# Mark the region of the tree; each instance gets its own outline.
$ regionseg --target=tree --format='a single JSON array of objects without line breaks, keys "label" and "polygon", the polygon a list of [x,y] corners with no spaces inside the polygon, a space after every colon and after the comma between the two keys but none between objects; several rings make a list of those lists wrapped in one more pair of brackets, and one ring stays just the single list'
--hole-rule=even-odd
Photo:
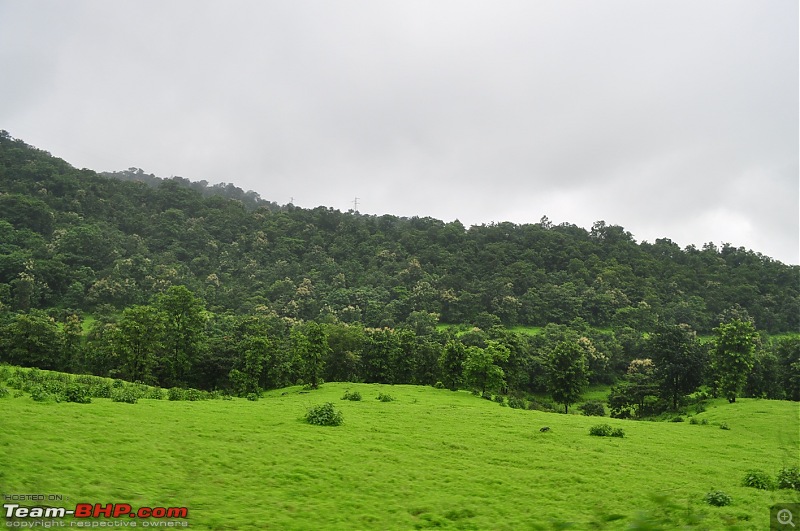
[{"label": "tree", "polygon": [[583,349],[574,341],[561,341],[552,349],[547,358],[548,389],[554,401],[563,404],[567,413],[570,405],[575,403],[581,398],[581,394],[588,384],[588,368]]},{"label": "tree", "polygon": [[737,396],[740,395],[754,364],[754,354],[756,331],[751,321],[735,319],[726,323],[722,323],[714,329],[715,337],[715,347],[713,351],[712,366],[717,388],[731,403],[735,402]]},{"label": "tree", "polygon": [[9,323],[0,332],[0,360],[12,364],[51,370],[62,370],[62,361],[59,357],[63,345],[56,321],[41,310],[32,310],[27,313],[19,313],[13,316]]},{"label": "tree", "polygon": [[466,359],[464,365],[464,378],[468,384],[482,393],[499,391],[505,384],[505,374],[499,364],[507,361],[510,353],[508,348],[496,341],[489,341],[486,348],[469,347],[466,352]]},{"label": "tree", "polygon": [[308,349],[305,357],[303,361],[304,375],[304,380],[314,389],[318,388],[324,369],[325,362],[331,349],[328,344],[327,337],[325,330],[321,325],[315,322],[309,322],[306,326],[306,334]]},{"label": "tree", "polygon": [[457,390],[463,379],[464,365],[467,356],[466,349],[460,341],[456,340],[449,340],[446,344],[439,359],[439,364],[441,371],[443,383],[447,388],[454,391]]},{"label": "tree", "polygon": [[140,381],[146,383],[153,383],[153,371],[158,359],[161,355],[164,343],[165,321],[165,315],[156,308],[148,305],[130,307],[125,309],[117,325],[116,343],[122,358],[122,369],[126,378],[131,381]]},{"label": "tree", "polygon": [[205,330],[206,318],[203,303],[186,286],[172,286],[162,295],[158,297],[156,305],[165,315],[165,347],[168,355],[166,367],[166,379],[173,385],[181,385],[186,383],[187,374],[194,363],[205,343]]},{"label": "tree", "polygon": [[659,385],[661,398],[671,401],[673,409],[677,409],[680,399],[696,390],[702,382],[703,372],[706,362],[703,350],[696,338],[695,333],[685,325],[659,325],[646,344],[655,367],[655,377]]}]

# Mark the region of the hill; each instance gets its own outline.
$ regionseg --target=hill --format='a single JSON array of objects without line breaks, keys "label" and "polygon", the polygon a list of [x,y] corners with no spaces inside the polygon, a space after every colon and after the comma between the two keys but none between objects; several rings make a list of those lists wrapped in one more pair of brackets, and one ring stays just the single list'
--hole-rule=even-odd
[{"label": "hill", "polygon": [[248,312],[265,305],[282,316],[313,321],[332,315],[343,322],[359,322],[371,327],[402,325],[417,312],[434,313],[445,323],[524,325],[568,324],[579,318],[596,327],[647,326],[650,322],[685,323],[702,333],[719,324],[721,314],[734,306],[745,309],[760,329],[775,333],[800,330],[800,267],[786,265],[754,252],[728,245],[681,248],[667,238],[637,243],[625,228],[598,221],[590,231],[569,224],[553,225],[545,218],[538,224],[502,223],[469,227],[429,218],[364,215],[322,207],[307,209],[278,205],[230,185],[210,185],[180,178],[162,179],[133,169],[108,176],[75,167],[2,132],[0,143],[0,302],[11,309],[70,308],[92,313],[117,311],[134,304],[143,304],[171,285],[184,285],[203,299],[212,312]]},{"label": "hill", "polygon": [[[126,503],[134,507],[187,507],[190,528],[218,530],[275,529],[553,529],[570,524],[577,529],[708,529],[767,529],[771,504],[800,501],[797,490],[763,491],[741,485],[748,470],[759,469],[774,475],[783,466],[798,466],[798,403],[743,398],[732,405],[720,400],[708,402],[706,410],[693,417],[708,424],[626,421],[503,408],[467,393],[412,386],[330,383],[311,393],[296,387],[271,391],[256,403],[241,399],[192,402],[141,399],[135,405],[94,398],[91,404],[37,403],[26,396],[0,398],[5,417],[0,435],[0,490],[5,493],[37,493],[62,495],[64,508],[79,503]],[[302,421],[308,406],[330,401],[343,412],[344,423],[337,427],[312,426]],[[588,429],[602,421],[624,430],[624,438],[591,437]],[[713,507],[703,502],[706,493],[721,489],[734,500],[730,506]],[[361,392],[362,402],[339,400],[346,390]],[[394,396],[392,403],[375,400],[379,392]]]}]

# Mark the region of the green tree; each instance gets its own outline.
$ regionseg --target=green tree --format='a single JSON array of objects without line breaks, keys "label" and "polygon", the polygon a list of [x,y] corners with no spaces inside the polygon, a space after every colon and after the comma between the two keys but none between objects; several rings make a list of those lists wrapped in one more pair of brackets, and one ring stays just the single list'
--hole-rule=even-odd
[{"label": "green tree", "polygon": [[205,330],[206,318],[203,302],[184,286],[173,286],[156,299],[156,307],[165,314],[165,347],[167,355],[165,368],[167,384],[175,385],[185,385],[190,369],[205,346],[206,338]]},{"label": "green tree", "polygon": [[548,387],[550,394],[555,402],[563,404],[567,414],[569,406],[580,400],[582,393],[588,384],[588,367],[583,349],[574,341],[561,341],[551,350],[547,358],[547,367]]},{"label": "green tree", "polygon": [[489,341],[486,348],[472,347],[467,348],[464,366],[464,376],[466,383],[482,393],[499,391],[505,386],[505,374],[500,365],[508,360],[510,353],[508,348],[496,341]]},{"label": "green tree", "polygon": [[466,348],[459,340],[449,340],[446,344],[439,359],[439,364],[442,376],[443,384],[449,389],[456,391],[463,380],[464,364],[467,357]]},{"label": "green tree", "polygon": [[685,396],[695,391],[703,381],[703,370],[706,364],[705,353],[698,341],[694,332],[685,325],[659,325],[646,343],[655,367],[655,376],[659,385],[661,398],[671,402],[673,409],[677,409],[679,401]]},{"label": "green tree", "polygon": [[307,339],[308,348],[303,361],[303,376],[305,381],[314,389],[318,388],[324,369],[325,362],[330,352],[326,333],[324,328],[319,324],[315,322],[309,322],[306,326],[305,334]]},{"label": "green tree", "polygon": [[63,345],[62,338],[55,320],[42,311],[34,309],[27,313],[17,313],[0,333],[0,360],[11,364],[53,370],[60,370],[64,367],[60,356]]},{"label": "green tree", "polygon": [[123,374],[129,381],[140,381],[146,383],[154,383],[153,370],[161,356],[164,345],[165,324],[166,316],[155,307],[146,305],[128,307],[124,310],[117,324],[117,349],[121,357]]},{"label": "green tree", "polygon": [[715,337],[715,346],[712,356],[712,368],[717,388],[731,403],[735,402],[737,396],[740,395],[754,364],[754,354],[756,331],[751,321],[735,319],[726,323],[722,323],[714,329]]}]

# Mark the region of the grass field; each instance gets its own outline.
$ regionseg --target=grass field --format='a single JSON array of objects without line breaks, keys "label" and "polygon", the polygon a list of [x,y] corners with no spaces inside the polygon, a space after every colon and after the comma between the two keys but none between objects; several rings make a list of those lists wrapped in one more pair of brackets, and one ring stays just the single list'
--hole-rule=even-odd
[{"label": "grass field", "polygon": [[[91,404],[37,403],[26,396],[0,398],[0,493],[39,493],[64,495],[66,508],[77,503],[128,503],[134,506],[189,506],[189,527],[196,529],[476,529],[481,530],[560,529],[571,523],[574,529],[673,529],[691,514],[701,518],[701,529],[768,529],[769,506],[778,502],[800,502],[798,491],[763,491],[741,486],[747,470],[761,469],[773,475],[783,466],[797,465],[800,448],[800,407],[797,403],[741,399],[733,404],[717,400],[696,417],[707,420],[709,425],[627,421],[509,409],[465,393],[423,387],[330,383],[310,393],[298,387],[269,392],[257,403],[240,399],[187,402],[143,400],[134,405],[95,398]],[[308,406],[330,401],[343,411],[344,425],[337,427],[311,426],[302,420]],[[625,438],[589,437],[589,427],[601,421],[625,429]],[[733,498],[733,505],[716,508],[703,503],[706,492],[721,488]],[[361,403],[339,400],[347,388],[363,394]],[[379,391],[393,395],[397,401],[385,403],[375,400]],[[731,430],[718,428],[725,421]]]}]

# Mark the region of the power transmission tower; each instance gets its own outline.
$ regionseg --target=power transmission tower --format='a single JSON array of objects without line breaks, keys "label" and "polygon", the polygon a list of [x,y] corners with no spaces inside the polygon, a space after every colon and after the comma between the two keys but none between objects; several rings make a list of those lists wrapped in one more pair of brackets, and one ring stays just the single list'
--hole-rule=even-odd
[{"label": "power transmission tower", "polygon": [[354,213],[358,213],[358,200],[361,198],[355,197],[353,202],[354,206]]}]

